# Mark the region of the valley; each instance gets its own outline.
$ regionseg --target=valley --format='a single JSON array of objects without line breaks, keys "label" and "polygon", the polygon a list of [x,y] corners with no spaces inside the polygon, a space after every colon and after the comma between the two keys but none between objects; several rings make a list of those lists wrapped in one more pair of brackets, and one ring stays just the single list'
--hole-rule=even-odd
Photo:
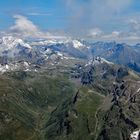
[{"label": "valley", "polygon": [[[45,42],[45,44],[39,42],[35,42],[28,44],[10,37],[11,38],[4,38],[6,43],[10,41],[19,42],[17,43],[12,43],[15,45],[9,47],[5,55],[5,50],[1,50],[1,54],[0,77],[0,139],[5,140],[80,140],[126,140],[130,138],[132,133],[136,131],[140,128],[139,117],[139,85],[140,77],[139,73],[128,67],[114,62],[116,61],[111,61],[99,56],[94,56],[86,45],[87,44],[78,43],[78,41],[71,42]],[[18,51],[13,54],[11,47]],[[90,55],[86,54],[90,51]]]}]

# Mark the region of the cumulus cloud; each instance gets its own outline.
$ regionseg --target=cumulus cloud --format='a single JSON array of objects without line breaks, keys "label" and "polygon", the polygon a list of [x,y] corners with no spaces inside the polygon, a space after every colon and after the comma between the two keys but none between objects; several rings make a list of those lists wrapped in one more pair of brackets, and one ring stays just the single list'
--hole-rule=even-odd
[{"label": "cumulus cloud", "polygon": [[140,34],[140,21],[139,21],[135,19],[130,19],[128,22],[130,28],[130,32],[134,32],[138,34]]},{"label": "cumulus cloud", "polygon": [[[110,33],[105,33],[101,28],[97,28],[99,27],[89,29],[88,32],[84,32],[85,36],[97,40],[111,41],[113,40],[126,42],[130,41],[129,42],[140,40],[140,22],[137,20],[132,19],[128,21],[128,25],[130,28],[131,29],[127,32],[115,30]],[[46,38],[65,38],[62,34],[62,36],[55,35],[53,32],[54,35],[48,32],[44,32],[40,30],[38,26],[37,26],[30,20],[26,17],[21,15],[14,15],[15,22],[13,26],[11,27],[10,28],[10,33],[15,34],[21,37],[25,37]],[[80,32],[81,34],[81,31]],[[85,34],[86,33],[88,34]]]},{"label": "cumulus cloud", "polygon": [[67,8],[71,14],[71,21],[70,25],[74,25],[77,26],[86,28],[90,27],[94,28],[98,25],[99,26],[104,26],[105,23],[106,25],[106,27],[110,25],[110,22],[114,20],[121,15],[121,13],[125,11],[131,4],[133,0],[115,0],[117,1],[111,0],[86,0],[88,1],[82,0],[63,0],[66,4]]},{"label": "cumulus cloud", "polygon": [[135,43],[140,41],[140,35],[135,32],[125,31],[127,32],[123,31],[113,31],[110,33],[106,33],[101,30],[102,29],[96,28],[94,29],[90,29],[92,30],[88,32],[87,37],[93,40],[98,41],[114,41],[126,43],[131,43],[129,44],[134,43],[135,45]]},{"label": "cumulus cloud", "polygon": [[[62,34],[63,35],[59,34],[59,36],[56,32],[55,34],[53,33],[48,32],[44,31],[41,31],[39,27],[36,25],[30,20],[26,17],[21,15],[15,15],[12,17],[16,20],[15,21],[14,25],[9,28],[9,32],[7,33],[3,33],[6,34],[12,35],[24,38],[31,37],[29,38],[34,38],[49,39],[63,39],[66,37]],[[32,14],[35,15],[37,15],[37,13]]]},{"label": "cumulus cloud", "polygon": [[13,33],[15,33],[24,37],[41,37],[43,38],[48,37],[51,35],[48,33],[41,32],[39,28],[31,21],[27,18],[23,16],[19,15],[14,15],[15,23],[11,28],[10,26],[10,31]]},{"label": "cumulus cloud", "polygon": [[120,38],[124,36],[124,34],[122,32],[118,31],[112,31],[112,32],[107,34],[102,31],[101,29],[97,28],[93,29],[90,30],[88,35],[87,36],[91,38],[98,39],[99,39],[103,40],[101,39],[106,40],[104,39],[109,40],[115,40]]},{"label": "cumulus cloud", "polygon": [[95,29],[91,29],[89,32],[88,36],[91,37],[100,37],[103,33],[103,31],[102,30],[98,28],[93,28]]},{"label": "cumulus cloud", "polygon": [[10,26],[10,30],[17,32],[27,33],[28,34],[36,32],[38,32],[38,28],[29,20],[25,17],[20,15],[14,15],[14,17],[16,20],[15,21],[15,25],[11,27]]},{"label": "cumulus cloud", "polygon": [[125,36],[124,35],[122,32],[118,31],[113,31],[109,34],[105,34],[105,35],[101,37],[108,39],[114,39],[112,40],[120,39]]},{"label": "cumulus cloud", "polygon": [[96,41],[113,41],[115,40],[119,42],[127,42],[131,43],[133,42],[135,43],[140,41],[140,26],[139,13],[136,14],[135,12],[130,13],[130,9],[133,4],[134,0],[82,0],[62,0],[66,5],[67,9],[70,14],[69,22],[70,20],[69,27],[71,33],[73,31],[74,31],[74,35],[85,36],[92,39]]},{"label": "cumulus cloud", "polygon": [[[132,4],[130,3],[134,0],[115,0],[117,1],[111,0],[86,0],[88,1],[80,0],[65,0],[65,2],[69,9],[73,11],[74,13],[75,11],[75,16],[88,17],[90,17],[91,20],[93,17],[93,20],[98,20],[99,18],[106,19],[108,18],[108,16],[119,13],[125,10],[125,8],[126,8]],[[80,8],[80,12],[79,10]]]}]

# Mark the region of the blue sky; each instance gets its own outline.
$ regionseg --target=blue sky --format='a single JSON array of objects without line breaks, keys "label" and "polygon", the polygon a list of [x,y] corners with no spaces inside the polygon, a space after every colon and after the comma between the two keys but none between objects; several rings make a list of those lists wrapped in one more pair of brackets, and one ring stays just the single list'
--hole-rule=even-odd
[{"label": "blue sky", "polygon": [[[14,26],[14,30],[17,18],[18,22],[22,17],[15,18],[14,15],[19,15],[25,17],[21,21],[26,20],[30,21],[38,28],[45,31],[49,31],[54,30],[66,32],[73,35],[81,36],[79,35],[89,34],[89,36],[97,37],[101,35],[111,35],[116,36],[121,35],[125,36],[127,34],[135,36],[140,36],[140,34],[138,31],[135,35],[135,31],[140,30],[140,0],[0,0],[0,30],[6,30]],[[17,31],[17,26],[16,29]]]},{"label": "blue sky", "polygon": [[65,10],[64,5],[60,4],[59,0],[2,0],[4,1],[0,1],[0,19],[1,23],[0,25],[0,29],[7,28],[13,24],[14,20],[12,17],[16,14],[19,14],[27,17],[34,22],[39,26],[44,29],[59,29],[65,26],[66,25],[64,25],[66,21],[64,18],[66,18]]}]

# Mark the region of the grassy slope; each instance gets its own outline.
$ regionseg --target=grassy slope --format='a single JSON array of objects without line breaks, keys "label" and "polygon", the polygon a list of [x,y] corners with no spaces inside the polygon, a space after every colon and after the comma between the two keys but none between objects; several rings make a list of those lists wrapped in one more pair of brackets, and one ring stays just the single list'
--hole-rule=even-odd
[{"label": "grassy slope", "polygon": [[[40,139],[42,136],[42,128],[43,126],[46,122],[49,117],[48,117],[53,110],[60,104],[65,100],[73,95],[74,91],[74,87],[73,86],[69,81],[62,77],[52,77],[46,76],[46,72],[42,74],[30,74],[23,80],[17,80],[20,78],[18,77],[15,78],[15,73],[14,75],[6,76],[1,76],[0,79],[0,129],[3,131],[0,131],[0,140],[22,140],[35,139],[33,140]],[[16,74],[18,76],[19,74]]]},{"label": "grassy slope", "polygon": [[[101,103],[103,99],[103,97],[93,92],[89,92],[89,87],[81,87],[76,101],[74,104],[73,102],[75,95],[79,88],[74,86],[68,79],[68,75],[59,74],[51,75],[46,72],[34,73],[30,72],[26,73],[22,72],[15,72],[13,73],[9,73],[0,76],[0,131],[0,140],[46,140],[56,140],[54,139],[63,140],[85,140],[85,139],[89,140],[94,138],[94,132],[96,121],[95,114]],[[68,124],[69,121],[69,131],[65,124]]]},{"label": "grassy slope", "polygon": [[95,117],[96,112],[98,108],[99,108],[102,103],[103,99],[103,97],[98,94],[94,91],[93,92],[89,92],[89,88],[87,87],[81,87],[79,91],[79,93],[77,101],[73,106],[73,107],[69,109],[69,114],[68,118],[67,118],[70,123],[71,128],[71,132],[67,135],[64,135],[64,134],[56,138],[56,139],[61,140],[90,140],[94,139],[95,135],[95,131],[96,121],[97,121]]}]

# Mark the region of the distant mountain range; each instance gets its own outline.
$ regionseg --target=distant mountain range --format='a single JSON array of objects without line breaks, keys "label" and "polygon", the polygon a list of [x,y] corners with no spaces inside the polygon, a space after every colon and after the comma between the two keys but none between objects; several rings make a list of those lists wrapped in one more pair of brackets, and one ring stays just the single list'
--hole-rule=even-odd
[{"label": "distant mountain range", "polygon": [[90,48],[93,55],[94,56],[100,56],[108,60],[109,61],[122,65],[126,66],[138,72],[140,72],[140,59],[139,54],[140,50],[140,46],[139,44],[133,45],[135,46],[124,44],[122,44],[114,42],[107,43],[101,42],[96,42],[98,43],[89,44],[91,47]]},{"label": "distant mountain range", "polygon": [[99,56],[111,62],[128,67],[138,72],[140,72],[140,59],[139,55],[140,49],[140,44],[133,45],[129,45],[122,43],[122,44],[114,42],[101,42],[91,43],[86,41],[80,40],[64,39],[66,40],[43,40],[25,41],[21,39],[15,37],[9,36],[5,37],[0,38],[0,63],[3,64],[7,64],[14,61],[24,60],[25,61],[39,65],[45,65],[48,63],[57,63],[62,60],[67,59],[82,59],[86,61],[95,57]]}]

